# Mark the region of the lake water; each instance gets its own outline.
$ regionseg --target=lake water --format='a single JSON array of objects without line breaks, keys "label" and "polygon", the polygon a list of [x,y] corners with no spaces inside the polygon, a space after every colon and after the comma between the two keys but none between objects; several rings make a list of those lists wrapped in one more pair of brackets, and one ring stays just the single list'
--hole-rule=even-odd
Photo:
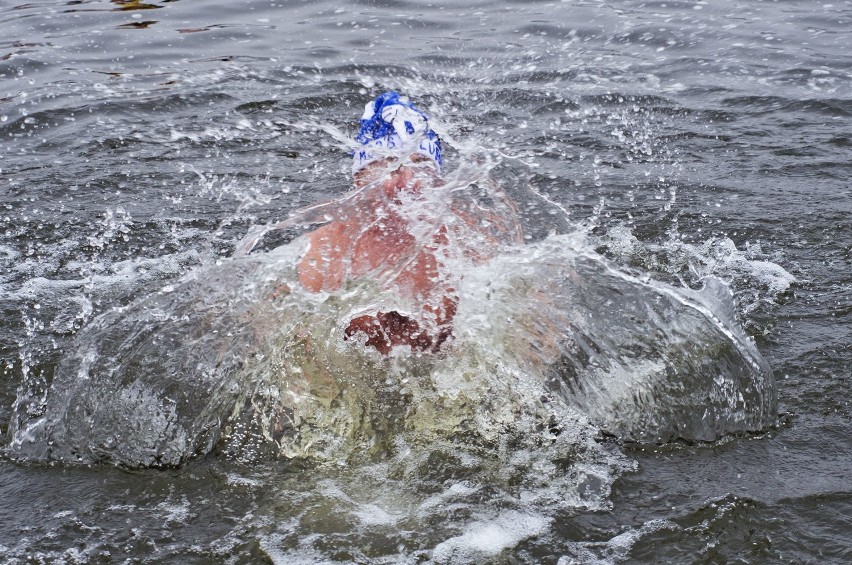
[{"label": "lake water", "polygon": [[[847,563],[852,561],[852,1],[7,1],[0,6],[0,555],[5,563]],[[111,443],[123,424],[143,427],[164,416],[174,352],[185,365],[209,333],[195,323],[195,304],[214,305],[218,332],[240,324],[247,293],[228,303],[256,270],[286,268],[294,233],[267,237],[245,263],[229,259],[250,227],[282,220],[303,206],[341,197],[350,189],[350,140],[365,106],[375,95],[395,88],[427,111],[443,140],[448,178],[471,191],[488,176],[519,204],[529,243],[483,269],[465,271],[454,352],[423,361],[401,354],[389,365],[359,352],[362,364],[348,366],[328,353],[334,376],[353,370],[363,387],[350,394],[347,414],[361,409],[368,424],[335,444],[327,436],[289,446],[301,450],[261,454],[247,431],[236,448]],[[655,401],[677,403],[679,386],[693,391],[725,380],[712,362],[751,363],[757,377],[694,422],[688,412],[637,424],[641,417],[589,400],[546,404],[537,383],[553,373],[518,362],[531,348],[526,330],[513,333],[500,324],[514,318],[520,326],[570,325],[579,308],[591,319],[576,335],[621,336],[601,351],[620,367],[623,382],[655,390],[644,375],[642,351],[620,351],[618,341],[642,332],[627,326],[644,315],[679,312],[678,318],[657,320],[657,343],[673,344],[694,327],[719,329],[712,341],[676,342],[695,370],[668,374],[667,395]],[[141,378],[97,389],[97,400],[69,393],[69,408],[54,403],[88,375],[74,360],[117,366],[131,357]],[[127,317],[151,306],[190,317],[157,326],[171,341],[160,348],[123,350],[145,327]],[[80,397],[98,410],[122,401],[154,398],[132,421],[68,417]],[[31,452],[19,433],[35,420],[50,417],[67,428]],[[321,310],[312,334],[334,332],[335,319]],[[294,325],[300,302],[276,311]],[[561,268],[586,276],[557,284]],[[764,403],[748,400],[749,384],[764,392]]]}]

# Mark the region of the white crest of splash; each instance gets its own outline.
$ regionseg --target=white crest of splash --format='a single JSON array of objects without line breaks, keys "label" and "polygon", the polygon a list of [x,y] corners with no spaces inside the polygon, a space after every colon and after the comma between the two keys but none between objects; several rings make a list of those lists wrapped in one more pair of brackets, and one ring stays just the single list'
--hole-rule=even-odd
[{"label": "white crest of splash", "polygon": [[550,518],[536,514],[510,510],[486,522],[477,522],[467,525],[464,532],[458,536],[446,540],[435,547],[432,557],[435,563],[476,563],[498,555],[504,550],[515,546],[523,540],[542,534],[549,528]]},{"label": "white crest of splash", "polygon": [[[759,243],[746,243],[743,249],[739,249],[732,239],[725,237],[712,237],[700,243],[689,243],[682,240],[676,232],[669,232],[668,239],[659,244],[641,243],[632,232],[631,228],[625,225],[618,225],[608,229],[605,234],[596,238],[596,242],[601,244],[618,259],[625,262],[637,262],[650,269],[663,269],[673,276],[685,270],[699,280],[708,277],[716,277],[737,285],[753,279],[752,287],[763,288],[760,299],[771,300],[788,289],[796,281],[796,277],[774,261],[763,250]],[[745,304],[746,310],[751,305]]]}]

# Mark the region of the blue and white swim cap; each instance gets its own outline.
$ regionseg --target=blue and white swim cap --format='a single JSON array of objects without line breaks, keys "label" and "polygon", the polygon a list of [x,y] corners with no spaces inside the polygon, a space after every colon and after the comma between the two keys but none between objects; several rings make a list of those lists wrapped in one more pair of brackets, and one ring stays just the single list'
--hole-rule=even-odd
[{"label": "blue and white swim cap", "polygon": [[366,105],[364,114],[360,122],[360,129],[356,138],[364,147],[355,150],[353,158],[353,173],[359,171],[372,162],[389,157],[417,153],[430,158],[436,165],[440,173],[442,166],[442,153],[440,140],[435,132],[428,127],[428,116],[416,108],[407,97],[401,96],[396,92],[385,92]]}]

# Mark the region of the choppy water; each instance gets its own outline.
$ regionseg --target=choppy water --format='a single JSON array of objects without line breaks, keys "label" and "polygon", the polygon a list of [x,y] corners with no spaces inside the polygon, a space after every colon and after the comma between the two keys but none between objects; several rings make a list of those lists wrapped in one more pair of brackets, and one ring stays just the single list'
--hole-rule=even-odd
[{"label": "choppy water", "polygon": [[[10,562],[217,562],[844,563],[852,559],[852,422],[847,393],[852,365],[852,174],[852,5],[848,2],[504,2],[457,3],[371,2],[152,2],[11,3],[0,8],[0,349],[3,363],[0,416],[7,456],[0,461],[0,554]],[[317,383],[319,399],[345,377],[355,379],[334,408],[300,413],[313,434],[261,438],[276,405],[273,363],[211,373],[221,395],[186,377],[203,347],[226,347],[193,318],[203,309],[214,328],[256,332],[235,343],[283,353],[277,361],[289,368],[309,361],[294,348],[299,324],[333,333],[340,305],[315,307],[289,296],[286,308],[252,308],[264,291],[259,272],[286,273],[299,240],[289,231],[267,235],[258,251],[237,262],[229,258],[250,227],[280,220],[299,208],[344,195],[349,188],[348,139],[367,99],[390,88],[406,92],[428,111],[447,148],[448,169],[466,198],[490,176],[519,204],[528,241],[485,267],[466,269],[454,353],[424,361],[401,355],[389,366],[333,339],[320,356],[331,384]],[[147,434],[199,416],[184,435]],[[163,398],[189,390],[194,403],[170,406]],[[92,363],[91,385],[79,381],[81,359]],[[633,397],[599,387],[615,378]],[[583,362],[582,352],[593,351],[604,367]],[[239,416],[247,402],[265,419]],[[79,416],[88,401],[102,420]],[[154,309],[167,316],[140,323]],[[659,330],[648,340],[640,322]]]}]

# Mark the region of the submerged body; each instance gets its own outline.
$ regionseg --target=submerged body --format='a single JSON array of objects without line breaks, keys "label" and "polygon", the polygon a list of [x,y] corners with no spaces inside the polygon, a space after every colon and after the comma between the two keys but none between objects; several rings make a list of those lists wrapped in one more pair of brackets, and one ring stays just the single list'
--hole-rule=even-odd
[{"label": "submerged body", "polygon": [[[356,205],[337,211],[332,221],[308,235],[309,248],[298,264],[299,283],[312,292],[338,292],[347,280],[370,276],[418,303],[419,311],[408,315],[395,311],[361,315],[351,320],[346,329],[347,338],[359,332],[367,336],[366,343],[387,355],[395,345],[405,345],[418,350],[437,350],[450,335],[457,299],[439,256],[446,254],[448,241],[446,224],[438,222],[418,238],[414,234],[409,220],[404,217],[399,193],[406,191],[409,198],[408,207],[415,204],[422,183],[406,165],[391,171],[388,179],[369,189],[362,200]],[[418,187],[408,186],[416,182]]]},{"label": "submerged body", "polygon": [[496,255],[501,249],[522,243],[522,232],[513,203],[501,195],[501,208],[497,214],[481,209],[467,210],[452,201],[429,207],[430,195],[422,192],[435,189],[440,183],[433,171],[416,164],[400,165],[393,163],[387,176],[358,187],[365,190],[356,202],[333,211],[331,221],[307,235],[309,247],[298,263],[298,279],[302,287],[312,292],[337,292],[350,280],[370,278],[414,304],[413,311],[380,311],[355,317],[346,325],[346,336],[351,339],[361,333],[367,337],[366,344],[387,355],[394,346],[407,346],[414,350],[436,352],[452,334],[452,326],[458,303],[456,289],[460,274],[456,269],[465,264],[481,264]]}]

